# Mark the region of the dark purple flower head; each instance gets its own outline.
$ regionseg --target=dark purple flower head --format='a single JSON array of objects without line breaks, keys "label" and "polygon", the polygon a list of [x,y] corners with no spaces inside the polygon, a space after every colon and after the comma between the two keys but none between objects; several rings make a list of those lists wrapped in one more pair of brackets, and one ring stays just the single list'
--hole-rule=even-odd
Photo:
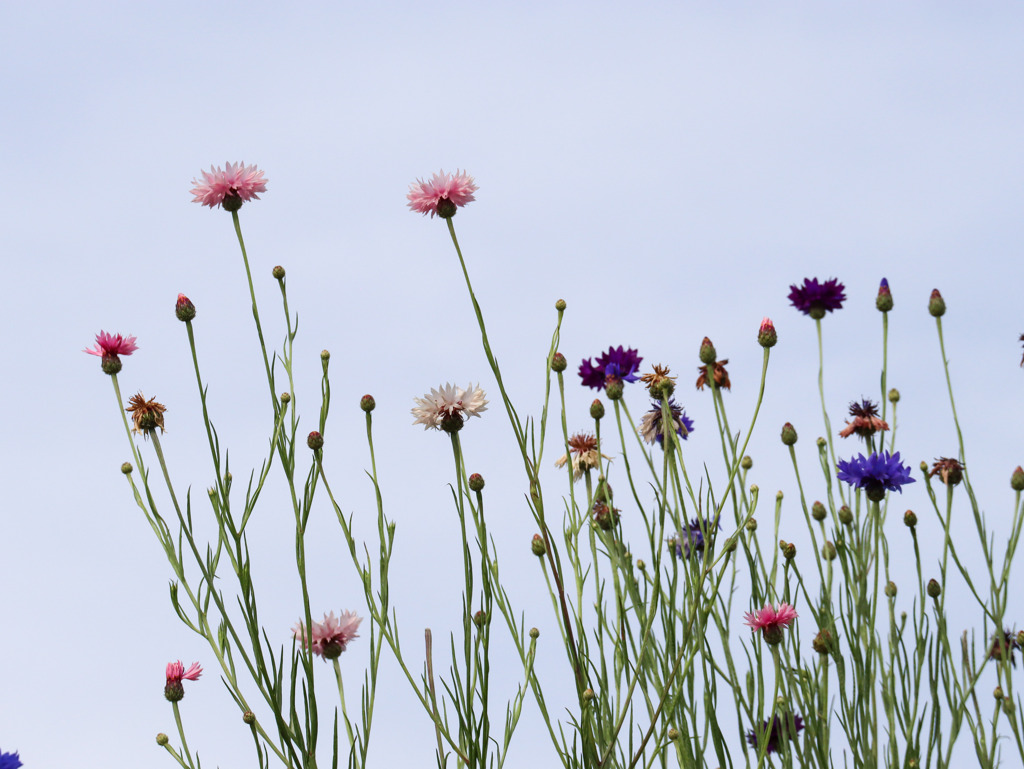
[{"label": "dark purple flower head", "polygon": [[23,766],[17,751],[10,753],[0,751],[0,769],[17,769]]},{"label": "dark purple flower head", "polygon": [[709,540],[713,542],[714,534],[720,527],[719,523],[706,518],[702,521],[698,518],[694,518],[686,530],[680,533],[674,541],[675,545],[674,551],[677,558],[688,558],[695,552],[699,558],[704,553],[706,544],[704,533],[706,532]]},{"label": "dark purple flower head", "polygon": [[764,721],[760,729],[751,729],[747,734],[747,742],[754,750],[759,751],[759,735],[763,735],[765,742],[765,755],[779,751],[784,738],[795,739],[804,726],[802,717],[794,714],[784,713],[780,715],[773,715],[771,720]]},{"label": "dark purple flower head", "polygon": [[815,319],[823,318],[825,314],[841,308],[846,298],[843,285],[833,278],[820,284],[817,278],[811,279],[804,279],[802,288],[791,284],[791,291],[788,297],[793,306],[805,314]]},{"label": "dark purple flower head", "polygon": [[637,381],[638,377],[636,373],[642,360],[636,349],[624,348],[621,344],[618,348],[611,347],[597,358],[595,363],[589,358],[583,360],[579,368],[579,373],[583,385],[594,389],[601,390],[609,383],[614,381],[633,382]]},{"label": "dark purple flower head", "polygon": [[[654,402],[651,408],[640,421],[639,430],[646,443],[652,444],[657,442],[660,446],[663,442],[663,431],[662,427],[663,417],[661,403]],[[685,440],[694,429],[694,423],[685,413],[682,407],[675,403],[674,399],[670,399],[668,405],[673,418],[677,435]]]},{"label": "dark purple flower head", "polygon": [[881,501],[887,490],[901,492],[901,485],[916,482],[911,476],[911,469],[902,465],[899,452],[894,454],[874,452],[868,458],[861,454],[848,461],[839,460],[837,478],[854,486],[864,489],[868,498],[873,501]]}]

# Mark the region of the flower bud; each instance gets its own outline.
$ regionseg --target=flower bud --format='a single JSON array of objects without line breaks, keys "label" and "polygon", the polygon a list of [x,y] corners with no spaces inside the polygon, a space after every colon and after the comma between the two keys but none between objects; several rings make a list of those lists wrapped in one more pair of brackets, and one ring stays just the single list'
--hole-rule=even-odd
[{"label": "flower bud", "polygon": [[673,727],[670,727],[667,732],[667,738],[671,741],[676,741],[679,736],[678,730]]},{"label": "flower bud", "polygon": [[997,700],[1002,700],[1004,697],[1004,692],[1000,686],[996,686],[993,692],[993,698]]},{"label": "flower bud", "polygon": [[781,436],[782,443],[787,446],[791,446],[795,444],[798,438],[796,430],[791,423],[788,422],[783,425]]},{"label": "flower bud", "polygon": [[702,363],[708,365],[712,365],[715,363],[717,355],[716,351],[711,341],[707,336],[703,338],[699,351],[699,357]]},{"label": "flower bud", "polygon": [[638,559],[636,562],[636,566],[639,571],[643,572],[646,568],[646,564],[644,560]]},{"label": "flower bud", "polygon": [[1002,701],[1002,705],[1003,711],[1008,715],[1012,715],[1014,708],[1014,704],[1012,699],[1008,698],[1004,698]]},{"label": "flower bud", "polygon": [[479,492],[483,490],[485,483],[483,476],[478,473],[474,473],[469,476],[468,483],[470,489],[475,492]]},{"label": "flower bud", "polygon": [[330,360],[331,354],[329,350],[325,349],[321,351],[320,355],[322,362],[326,362]]},{"label": "flower bud", "polygon": [[610,505],[612,502],[613,496],[613,492],[610,486],[607,482],[605,476],[599,476],[597,486],[594,495],[596,499],[601,500]]},{"label": "flower bud", "polygon": [[934,289],[931,293],[928,305],[928,312],[934,317],[938,318],[945,314],[946,306],[944,301],[938,289]]},{"label": "flower bud", "polygon": [[740,466],[744,470],[750,470],[753,465],[753,460],[749,455],[745,455],[741,460]]},{"label": "flower bud", "polygon": [[884,589],[886,595],[890,598],[895,598],[897,594],[897,588],[896,584],[892,581],[888,581]]},{"label": "flower bud", "polygon": [[1014,471],[1011,476],[1010,484],[1012,489],[1018,492],[1024,490],[1024,468],[1018,466]]},{"label": "flower bud", "polygon": [[826,438],[819,436],[816,440],[816,445],[820,451],[825,448],[827,444]]},{"label": "flower bud", "polygon": [[751,518],[746,521],[745,527],[748,531],[753,532],[757,531],[758,525],[756,518]]},{"label": "flower bud", "polygon": [[590,406],[590,415],[593,419],[598,420],[604,417],[605,413],[605,408],[603,404],[599,399],[595,399]]},{"label": "flower bud", "polygon": [[132,474],[133,469],[132,464],[128,462],[124,462],[121,466],[121,472],[126,475]]},{"label": "flower bud", "polygon": [[564,299],[560,299],[555,302],[555,307],[558,312],[563,312],[566,308],[566,303]]},{"label": "flower bud", "polygon": [[485,625],[487,620],[487,613],[482,610],[478,610],[473,616],[473,622],[477,627],[481,627]]},{"label": "flower bud", "polygon": [[185,322],[191,321],[196,315],[196,310],[194,304],[183,294],[179,293],[176,304],[175,311],[176,316],[180,321]]},{"label": "flower bud", "polygon": [[564,355],[557,351],[552,357],[551,366],[552,370],[559,373],[565,371],[567,367],[567,361]]},{"label": "flower bud", "polygon": [[782,501],[784,496],[782,491],[780,489],[776,494],[776,499],[777,503]]},{"label": "flower bud", "polygon": [[820,501],[815,501],[812,506],[811,513],[812,518],[817,521],[821,521],[825,519],[827,514],[826,508],[824,506]]},{"label": "flower bud", "polygon": [[311,431],[307,438],[307,444],[310,449],[317,451],[321,449],[324,444],[323,436],[317,431]]},{"label": "flower bud", "polygon": [[606,383],[605,390],[607,397],[611,400],[618,400],[622,398],[624,386],[622,379],[615,379]]},{"label": "flower bud", "polygon": [[1024,629],[1018,632],[1016,637],[1016,641],[1018,648],[1024,649]]},{"label": "flower bud", "polygon": [[882,278],[880,284],[876,301],[876,308],[882,312],[889,312],[893,307],[893,301],[887,279]]},{"label": "flower bud", "polygon": [[900,401],[900,393],[898,389],[894,388],[889,390],[888,399],[891,403],[895,404]]},{"label": "flower bud", "polygon": [[793,560],[796,555],[796,546],[793,544],[780,539],[780,548],[786,560]]},{"label": "flower bud", "polygon": [[156,737],[156,741],[159,746],[164,746],[168,745],[169,741],[169,737],[164,733],[159,733]]},{"label": "flower bud", "polygon": [[928,473],[928,463],[922,460],[919,465],[920,470],[924,473]]},{"label": "flower bud", "polygon": [[532,627],[529,632],[530,638],[536,640],[539,636],[539,629],[535,627]]},{"label": "flower bud", "polygon": [[825,541],[822,547],[822,557],[827,561],[831,561],[835,559],[837,555],[836,546],[830,541]]},{"label": "flower bud", "polygon": [[762,321],[759,330],[757,339],[759,344],[764,348],[772,348],[777,342],[777,333],[773,323],[769,318],[765,317]]},{"label": "flower bud", "polygon": [[904,523],[907,527],[911,528],[915,527],[918,521],[916,514],[911,510],[907,510],[904,515]]},{"label": "flower bud", "polygon": [[830,653],[833,644],[833,640],[830,631],[822,628],[812,641],[812,649],[819,654],[824,655]]},{"label": "flower bud", "polygon": [[285,269],[279,265],[272,268],[272,276],[279,281],[283,280],[285,276]]},{"label": "flower bud", "polygon": [[853,516],[852,512],[848,506],[844,505],[840,507],[838,514],[838,518],[841,523],[845,525],[850,525],[853,520]]},{"label": "flower bud", "polygon": [[927,584],[927,594],[934,599],[937,599],[941,594],[942,590],[940,584],[934,579],[930,579]]},{"label": "flower bud", "polygon": [[531,543],[531,552],[536,556],[541,557],[546,554],[546,544],[540,534],[534,534]]},{"label": "flower bud", "polygon": [[292,398],[289,392],[282,392],[280,396],[280,400],[282,404],[289,404]]},{"label": "flower bud", "polygon": [[596,696],[592,688],[587,687],[583,694],[583,699],[588,702],[592,701]]},{"label": "flower bud", "polygon": [[372,395],[366,393],[360,400],[359,405],[360,409],[367,413],[372,412],[375,408],[375,400]]},{"label": "flower bud", "polygon": [[246,710],[242,715],[243,722],[248,725],[252,725],[256,722],[256,718],[254,713],[250,710]]}]

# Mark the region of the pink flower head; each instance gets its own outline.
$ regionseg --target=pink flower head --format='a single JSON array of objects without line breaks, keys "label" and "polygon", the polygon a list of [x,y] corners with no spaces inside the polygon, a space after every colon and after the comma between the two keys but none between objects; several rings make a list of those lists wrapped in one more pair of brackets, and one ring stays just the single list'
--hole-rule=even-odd
[{"label": "pink flower head", "polygon": [[180,660],[167,664],[166,671],[165,698],[170,701],[175,702],[180,701],[184,695],[182,680],[198,680],[203,670],[196,661],[186,670]]},{"label": "pink flower head", "polygon": [[310,641],[301,622],[293,628],[294,637],[303,642],[304,647],[311,648],[314,653],[326,659],[335,659],[346,650],[347,643],[358,636],[357,629],[362,620],[354,612],[344,611],[339,618],[335,618],[334,613],[325,614],[323,622],[312,622],[312,640]]},{"label": "pink flower head", "polygon": [[777,343],[777,333],[774,325],[771,319],[764,317],[761,323],[758,334],[758,341],[761,346],[765,348],[769,348],[773,346]]},{"label": "pink flower head", "polygon": [[764,639],[768,644],[778,644],[782,639],[782,632],[798,615],[794,607],[786,603],[780,603],[778,609],[774,609],[771,605],[767,604],[761,609],[755,612],[749,612],[745,614],[745,624],[751,627],[752,632],[762,631]]},{"label": "pink flower head", "polygon": [[435,173],[429,181],[418,180],[411,185],[407,197],[409,207],[416,212],[450,218],[456,213],[457,208],[475,200],[474,193],[478,188],[473,178],[461,170],[451,175],[443,171]]},{"label": "pink flower head", "polygon": [[130,355],[137,350],[136,337],[132,336],[123,337],[119,334],[113,335],[101,330],[96,336],[96,346],[92,348],[85,348],[84,352],[101,357],[101,367],[104,372],[110,375],[118,373],[122,367],[119,355]]},{"label": "pink flower head", "polygon": [[210,172],[201,171],[202,181],[194,180],[191,192],[194,196],[193,201],[212,208],[219,206],[231,211],[237,211],[243,202],[259,198],[258,194],[266,191],[266,180],[263,173],[255,165],[247,166],[242,162],[234,163],[226,162],[224,171],[212,165]]}]

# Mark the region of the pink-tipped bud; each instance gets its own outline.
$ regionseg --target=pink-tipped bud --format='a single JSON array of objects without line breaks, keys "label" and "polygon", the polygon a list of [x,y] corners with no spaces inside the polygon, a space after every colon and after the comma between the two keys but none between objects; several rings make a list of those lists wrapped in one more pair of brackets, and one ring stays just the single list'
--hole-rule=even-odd
[{"label": "pink-tipped bud", "polygon": [[934,289],[931,293],[928,305],[928,310],[931,315],[935,317],[940,317],[945,314],[946,306],[944,301],[938,289]]},{"label": "pink-tipped bud", "polygon": [[373,411],[375,408],[375,400],[372,395],[366,394],[360,400],[359,406],[363,411],[368,413]]},{"label": "pink-tipped bud", "polygon": [[784,445],[791,446],[797,442],[797,432],[791,423],[787,422],[783,426],[781,434],[781,440]]},{"label": "pink-tipped bud", "polygon": [[758,343],[763,347],[767,349],[773,347],[777,342],[777,332],[771,319],[764,317],[761,323],[758,334]]},{"label": "pink-tipped bud", "polygon": [[485,481],[482,475],[478,473],[474,473],[469,476],[468,483],[471,491],[478,492],[482,491],[485,485]]},{"label": "pink-tipped bud", "polygon": [[315,451],[321,450],[324,444],[324,439],[320,432],[316,431],[309,432],[307,439],[307,446],[311,449]]},{"label": "pink-tipped bud", "polygon": [[893,301],[889,286],[887,279],[882,278],[879,287],[878,294],[876,298],[876,308],[882,312],[889,312],[893,307]]},{"label": "pink-tipped bud", "polygon": [[531,552],[536,556],[541,557],[546,554],[546,544],[540,534],[534,534],[531,543]]},{"label": "pink-tipped bud", "polygon": [[196,309],[193,303],[183,294],[179,293],[176,303],[175,314],[178,319],[183,322],[191,321],[196,315]]},{"label": "pink-tipped bud", "polygon": [[595,399],[590,406],[590,414],[593,419],[598,420],[604,417],[605,413],[605,408],[603,404],[599,399]]},{"label": "pink-tipped bud", "polygon": [[551,365],[551,369],[557,373],[564,372],[567,367],[567,361],[564,355],[557,351],[552,358]]},{"label": "pink-tipped bud", "polygon": [[715,364],[717,354],[714,346],[708,337],[704,337],[699,350],[699,358],[701,362],[707,365]]}]

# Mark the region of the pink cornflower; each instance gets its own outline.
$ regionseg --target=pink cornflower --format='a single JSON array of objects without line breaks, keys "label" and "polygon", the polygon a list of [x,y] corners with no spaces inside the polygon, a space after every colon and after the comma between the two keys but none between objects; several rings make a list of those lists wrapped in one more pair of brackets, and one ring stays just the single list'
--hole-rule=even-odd
[{"label": "pink cornflower", "polygon": [[92,348],[84,348],[84,352],[101,357],[101,367],[106,374],[115,374],[123,368],[118,355],[130,355],[137,350],[136,337],[132,336],[113,335],[101,330],[96,336],[96,346]]},{"label": "pink cornflower", "polygon": [[418,180],[411,185],[407,195],[408,205],[413,211],[428,214],[432,217],[436,214],[443,218],[450,218],[455,215],[457,208],[475,200],[474,193],[478,188],[473,178],[461,170],[451,175],[443,171],[435,173],[429,181]]},{"label": "pink cornflower", "polygon": [[780,603],[778,609],[774,609],[771,605],[767,604],[761,609],[755,612],[749,612],[745,614],[745,624],[751,627],[752,632],[762,631],[765,642],[773,645],[779,643],[783,637],[783,632],[798,615],[794,607],[786,603]]},{"label": "pink cornflower", "polygon": [[180,660],[167,664],[166,672],[165,699],[174,702],[180,701],[184,695],[183,680],[198,680],[203,670],[196,661],[186,670]]},{"label": "pink cornflower", "polygon": [[362,620],[354,612],[344,611],[339,618],[335,618],[334,613],[325,614],[323,622],[312,622],[312,641],[310,641],[301,622],[293,628],[294,637],[302,641],[304,646],[325,659],[336,659],[346,648],[349,641],[358,637],[357,629]]},{"label": "pink cornflower", "polygon": [[247,166],[242,162],[234,163],[226,162],[224,171],[212,165],[210,172],[201,171],[202,181],[193,179],[191,192],[194,196],[193,201],[211,207],[222,206],[225,210],[236,211],[241,207],[242,203],[254,199],[259,199],[258,193],[265,193],[267,181],[264,177],[264,172],[259,170],[255,165]]}]

